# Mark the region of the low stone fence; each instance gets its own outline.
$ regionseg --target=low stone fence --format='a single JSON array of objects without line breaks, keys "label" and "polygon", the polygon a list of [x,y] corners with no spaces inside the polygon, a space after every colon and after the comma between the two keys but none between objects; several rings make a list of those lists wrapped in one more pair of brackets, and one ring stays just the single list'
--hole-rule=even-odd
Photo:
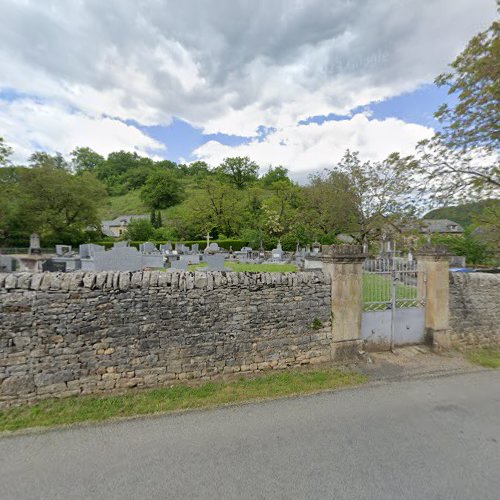
[{"label": "low stone fence", "polygon": [[449,298],[450,320],[449,334],[452,347],[463,349],[477,347],[500,346],[500,274],[478,273],[465,273],[451,272],[450,277],[450,294]]},{"label": "low stone fence", "polygon": [[224,374],[239,372],[245,373],[329,361],[331,354],[331,283],[329,275],[321,272],[287,273],[180,272],[76,272],[72,273],[26,273],[0,274],[0,406],[49,397],[101,393],[133,387],[154,387],[185,379],[207,379]]}]

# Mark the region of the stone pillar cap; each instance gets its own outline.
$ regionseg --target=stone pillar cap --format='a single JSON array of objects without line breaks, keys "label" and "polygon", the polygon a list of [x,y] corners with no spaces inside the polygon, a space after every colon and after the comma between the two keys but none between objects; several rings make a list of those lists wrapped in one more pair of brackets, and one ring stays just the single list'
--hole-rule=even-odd
[{"label": "stone pillar cap", "polygon": [[326,261],[343,262],[362,262],[367,258],[367,254],[363,252],[363,247],[360,245],[355,245],[344,244],[340,245],[322,245],[322,259]]},{"label": "stone pillar cap", "polygon": [[435,245],[427,244],[418,249],[416,252],[416,257],[431,257],[436,259],[445,258],[449,257],[451,254],[448,249],[447,245],[439,244]]}]

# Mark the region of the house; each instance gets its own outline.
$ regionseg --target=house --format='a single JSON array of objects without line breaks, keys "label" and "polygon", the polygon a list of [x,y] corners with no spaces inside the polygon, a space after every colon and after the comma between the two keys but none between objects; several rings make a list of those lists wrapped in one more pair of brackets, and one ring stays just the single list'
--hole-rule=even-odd
[{"label": "house", "polygon": [[101,223],[101,230],[104,235],[107,236],[119,238],[126,231],[129,224],[131,220],[140,219],[149,219],[150,215],[123,215],[111,220],[103,220]]},{"label": "house", "polygon": [[420,232],[426,234],[430,233],[433,234],[463,234],[464,230],[462,226],[455,222],[448,219],[423,219],[420,224]]}]

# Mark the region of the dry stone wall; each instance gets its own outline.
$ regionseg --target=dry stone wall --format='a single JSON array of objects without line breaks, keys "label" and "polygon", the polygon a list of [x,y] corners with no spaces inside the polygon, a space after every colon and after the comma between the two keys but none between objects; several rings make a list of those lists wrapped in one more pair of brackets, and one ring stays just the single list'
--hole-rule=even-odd
[{"label": "dry stone wall", "polygon": [[450,276],[450,335],[452,346],[462,349],[477,347],[500,346],[500,274],[478,273],[462,273],[452,272]]},{"label": "dry stone wall", "polygon": [[329,277],[321,272],[285,273],[185,272],[75,272],[71,273],[26,273],[0,274],[0,406],[49,397],[101,393],[135,387],[154,387],[185,379],[206,379],[228,373],[257,371],[326,361],[330,359],[331,339],[330,307],[331,287]]}]

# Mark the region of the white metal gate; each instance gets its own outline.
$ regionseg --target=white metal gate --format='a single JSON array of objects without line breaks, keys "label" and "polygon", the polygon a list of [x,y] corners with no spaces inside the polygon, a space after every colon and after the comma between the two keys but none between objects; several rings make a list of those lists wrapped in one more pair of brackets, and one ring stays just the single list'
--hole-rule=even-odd
[{"label": "white metal gate", "polygon": [[371,259],[366,260],[363,266],[363,299],[362,336],[373,347],[392,348],[396,345],[413,344],[424,342],[425,330],[425,295],[426,281],[424,272],[418,270],[416,261],[395,257]]}]

